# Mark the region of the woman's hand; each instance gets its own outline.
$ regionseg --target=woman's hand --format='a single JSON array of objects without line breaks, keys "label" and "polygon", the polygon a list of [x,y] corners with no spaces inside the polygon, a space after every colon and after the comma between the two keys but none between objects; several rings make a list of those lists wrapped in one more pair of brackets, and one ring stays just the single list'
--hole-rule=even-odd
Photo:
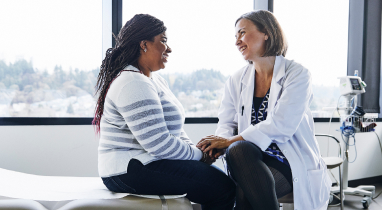
[{"label": "woman's hand", "polygon": [[208,155],[207,155],[205,163],[209,164],[207,165],[212,165],[216,160],[216,158],[212,157]]},{"label": "woman's hand", "polygon": [[229,140],[225,138],[213,135],[209,135],[201,139],[197,145],[195,145],[203,151],[203,152],[207,152],[211,151],[210,153],[211,156],[212,154],[212,150],[215,149],[221,150],[222,149],[229,148],[227,147],[231,144]]}]

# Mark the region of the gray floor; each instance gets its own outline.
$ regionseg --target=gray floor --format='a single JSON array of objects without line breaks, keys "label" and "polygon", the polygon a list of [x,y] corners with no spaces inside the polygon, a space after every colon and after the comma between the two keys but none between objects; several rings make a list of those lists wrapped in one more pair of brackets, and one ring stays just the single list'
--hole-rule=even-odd
[{"label": "gray floor", "polygon": [[[363,209],[362,202],[361,204],[362,198],[363,197],[359,196],[346,195],[344,202],[344,209],[347,210],[354,210]],[[382,210],[382,195],[380,195],[380,196],[373,200],[368,209],[371,210]],[[375,187],[376,185],[376,195],[378,195],[382,190],[382,183],[373,184]],[[328,207],[328,210],[338,210],[341,208],[339,207]]]},{"label": "gray floor", "polygon": [[[363,206],[361,202],[363,197],[359,196],[346,195],[346,197],[344,201],[344,210],[356,210],[363,209]],[[381,195],[374,200],[373,200],[368,209],[371,210],[382,210],[382,193]],[[378,195],[382,190],[382,183],[373,184],[375,187],[376,185],[376,195]],[[193,210],[201,210],[201,208],[199,204],[193,204]],[[340,207],[328,207],[328,210],[340,210]]]}]

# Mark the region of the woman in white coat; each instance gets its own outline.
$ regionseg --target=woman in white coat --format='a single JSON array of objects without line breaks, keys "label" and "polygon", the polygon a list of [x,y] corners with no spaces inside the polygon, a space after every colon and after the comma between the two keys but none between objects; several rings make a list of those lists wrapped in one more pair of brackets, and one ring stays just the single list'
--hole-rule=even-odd
[{"label": "woman in white coat", "polygon": [[309,106],[312,100],[311,75],[307,69],[295,62],[284,58],[287,50],[287,44],[281,28],[273,14],[267,11],[260,10],[247,13],[241,16],[236,22],[235,30],[236,34],[236,44],[244,59],[250,63],[231,76],[226,83],[225,90],[218,116],[219,120],[218,127],[215,135],[205,137],[198,143],[198,147],[216,157],[226,152],[226,159],[230,176],[237,182],[236,209],[261,209],[274,210],[279,209],[277,199],[291,192],[294,192],[294,208],[301,210],[326,209],[328,203],[331,181],[327,173],[326,166],[321,157],[318,145],[314,135],[314,123]]}]

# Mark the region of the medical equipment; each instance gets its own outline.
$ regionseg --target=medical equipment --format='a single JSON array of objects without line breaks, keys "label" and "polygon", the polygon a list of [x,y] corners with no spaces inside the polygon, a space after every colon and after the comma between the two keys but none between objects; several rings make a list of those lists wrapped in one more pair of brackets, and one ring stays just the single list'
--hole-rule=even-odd
[{"label": "medical equipment", "polygon": [[[339,111],[341,123],[341,135],[343,140],[342,145],[344,149],[342,157],[344,157],[343,166],[343,174],[341,182],[343,186],[342,193],[340,187],[335,188],[332,192],[335,193],[340,193],[341,201],[343,206],[344,195],[359,195],[364,196],[362,204],[365,209],[369,207],[371,200],[375,193],[375,186],[363,185],[353,188],[348,187],[348,164],[350,163],[348,154],[349,146],[355,146],[355,133],[374,131],[375,123],[375,116],[367,117],[361,106],[357,106],[357,95],[365,93],[366,83],[362,81],[360,77],[358,77],[358,72],[356,69],[355,76],[351,76],[339,77],[340,81],[340,86],[341,96],[345,98],[345,102],[343,106],[336,109]],[[350,144],[350,140],[351,136],[354,140],[354,144]]]}]

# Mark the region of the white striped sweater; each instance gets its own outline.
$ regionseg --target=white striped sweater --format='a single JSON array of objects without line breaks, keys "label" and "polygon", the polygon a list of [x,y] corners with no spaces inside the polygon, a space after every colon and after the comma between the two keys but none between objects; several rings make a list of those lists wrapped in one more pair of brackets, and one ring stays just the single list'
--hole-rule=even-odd
[{"label": "white striped sweater", "polygon": [[132,158],[137,159],[145,165],[153,161],[163,159],[186,160],[200,160],[202,156],[202,152],[191,142],[183,129],[184,123],[184,111],[182,106],[170,90],[165,80],[154,72],[151,79],[142,74],[138,73],[140,71],[132,66],[128,66],[124,70],[133,70],[138,72],[124,71],[111,84],[106,96],[103,113],[100,126],[100,140],[98,150],[98,168],[100,177],[108,177],[126,173],[128,164]]}]

